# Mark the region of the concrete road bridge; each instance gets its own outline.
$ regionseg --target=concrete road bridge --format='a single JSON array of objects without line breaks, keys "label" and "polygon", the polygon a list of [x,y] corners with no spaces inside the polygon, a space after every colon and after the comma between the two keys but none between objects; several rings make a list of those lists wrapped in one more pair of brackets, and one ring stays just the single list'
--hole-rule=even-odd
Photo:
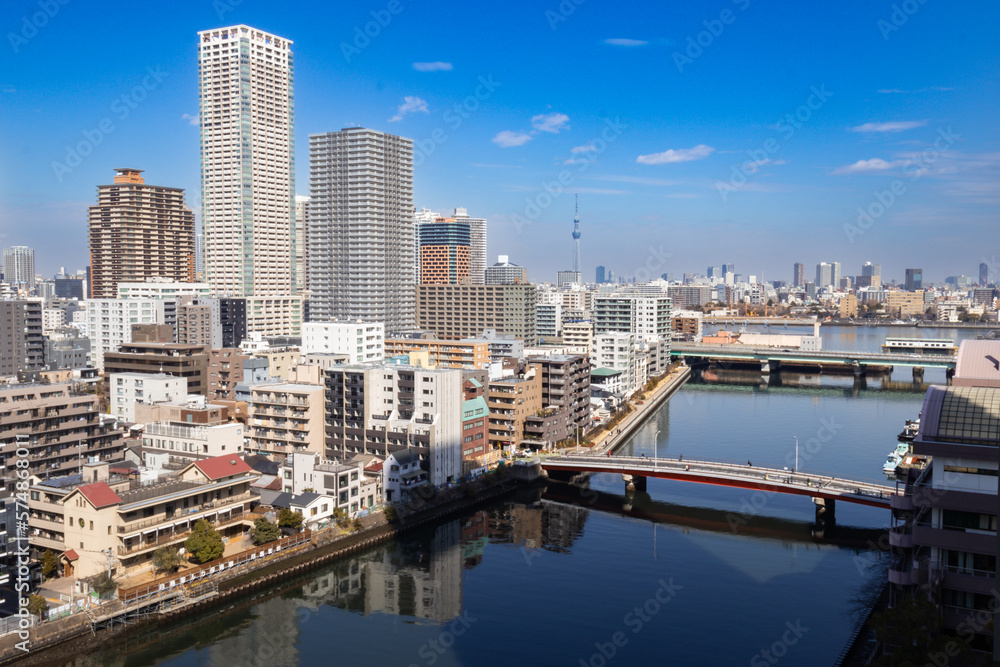
[{"label": "concrete road bridge", "polygon": [[893,497],[903,494],[893,485],[849,479],[811,473],[725,462],[681,459],[613,456],[568,455],[543,458],[540,466],[550,474],[555,473],[565,476],[575,473],[620,473],[630,490],[645,490],[648,477],[804,496],[810,497],[816,506],[817,526],[832,525],[835,520],[835,504],[838,500],[851,503],[889,509]]}]

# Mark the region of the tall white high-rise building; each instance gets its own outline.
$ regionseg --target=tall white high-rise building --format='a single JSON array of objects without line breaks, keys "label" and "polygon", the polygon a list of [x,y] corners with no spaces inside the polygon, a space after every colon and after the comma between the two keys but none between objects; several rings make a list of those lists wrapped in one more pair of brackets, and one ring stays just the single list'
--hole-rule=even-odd
[{"label": "tall white high-rise building", "polygon": [[483,218],[470,217],[465,208],[454,208],[453,218],[457,221],[469,223],[471,232],[470,259],[470,280],[472,284],[485,284],[485,271],[487,264],[487,220]]},{"label": "tall white high-rise building", "polygon": [[307,279],[307,254],[306,250],[307,240],[306,230],[308,225],[309,205],[312,198],[302,195],[295,195],[295,232],[294,236],[295,246],[295,275],[297,292],[301,292],[307,289],[306,283]]},{"label": "tall white high-rise building", "polygon": [[200,104],[202,189],[205,278],[220,296],[291,296],[295,294],[294,145],[294,110],[292,41],[245,25],[199,31]]},{"label": "tall white high-rise building", "polygon": [[338,132],[310,135],[311,198],[307,234],[307,260],[311,321],[356,320],[384,323],[387,334],[411,329],[414,325],[415,281],[413,182],[413,140],[364,128],[347,128]]},{"label": "tall white high-rise building", "polygon": [[29,290],[35,286],[35,273],[34,250],[26,246],[13,246],[3,250],[3,260],[4,278],[7,283],[25,285]]}]

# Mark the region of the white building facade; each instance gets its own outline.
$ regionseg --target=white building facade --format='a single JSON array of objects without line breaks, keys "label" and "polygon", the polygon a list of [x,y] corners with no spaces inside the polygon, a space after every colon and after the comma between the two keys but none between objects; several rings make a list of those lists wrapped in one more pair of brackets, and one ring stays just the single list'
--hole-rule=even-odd
[{"label": "white building facade", "polygon": [[359,363],[378,362],[384,359],[385,340],[384,335],[384,324],[360,321],[346,322],[314,322],[302,324],[302,354],[312,353],[345,354],[349,355],[349,363]]}]

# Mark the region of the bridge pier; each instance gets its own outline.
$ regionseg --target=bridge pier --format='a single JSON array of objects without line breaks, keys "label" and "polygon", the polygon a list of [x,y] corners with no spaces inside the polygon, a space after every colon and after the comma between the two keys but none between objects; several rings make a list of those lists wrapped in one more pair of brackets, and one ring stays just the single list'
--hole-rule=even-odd
[{"label": "bridge pier", "polygon": [[825,536],[825,532],[834,528],[836,521],[835,511],[836,503],[835,499],[827,499],[813,496],[812,500],[815,505],[815,526],[813,530],[814,535],[821,538]]},{"label": "bridge pier", "polygon": [[622,478],[626,485],[626,494],[633,494],[637,491],[646,492],[647,488],[647,478],[643,476],[632,475],[626,474],[622,474]]},{"label": "bridge pier", "polygon": [[860,390],[867,390],[867,376],[864,371],[860,372],[859,373],[856,368],[854,376],[852,390],[852,395],[856,396]]},{"label": "bridge pier", "polygon": [[946,384],[951,386],[955,372],[955,368],[946,368]]},{"label": "bridge pier", "polygon": [[922,384],[924,376],[924,367],[914,366],[912,370],[914,384]]}]

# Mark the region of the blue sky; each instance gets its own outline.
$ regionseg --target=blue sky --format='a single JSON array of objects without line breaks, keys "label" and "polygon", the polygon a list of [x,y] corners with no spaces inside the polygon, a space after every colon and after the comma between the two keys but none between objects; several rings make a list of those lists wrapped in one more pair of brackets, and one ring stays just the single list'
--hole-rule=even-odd
[{"label": "blue sky", "polygon": [[[196,31],[245,23],[294,40],[298,191],[308,194],[308,134],[360,125],[413,138],[421,155],[415,173],[415,204],[443,212],[460,205],[489,219],[489,255],[507,254],[536,280],[554,280],[556,270],[571,266],[573,193],[579,193],[585,278],[601,263],[622,276],[706,271],[706,266],[734,262],[738,272],[789,281],[793,262],[841,261],[845,275],[857,274],[866,259],[883,264],[883,276],[902,278],[905,267],[923,267],[926,281],[975,272],[982,260],[1000,270],[1000,128],[1000,7],[995,3],[893,2],[765,3],[754,0],[614,5],[593,0],[496,3],[282,3],[224,0],[109,8],[76,0],[8,1],[0,12],[0,245],[33,245],[40,273],[86,265],[86,209],[117,166],[146,169],[147,182],[185,188],[190,207],[200,210]],[[66,151],[82,142],[93,149],[77,163]],[[356,36],[378,16],[384,22],[367,41]]]}]

